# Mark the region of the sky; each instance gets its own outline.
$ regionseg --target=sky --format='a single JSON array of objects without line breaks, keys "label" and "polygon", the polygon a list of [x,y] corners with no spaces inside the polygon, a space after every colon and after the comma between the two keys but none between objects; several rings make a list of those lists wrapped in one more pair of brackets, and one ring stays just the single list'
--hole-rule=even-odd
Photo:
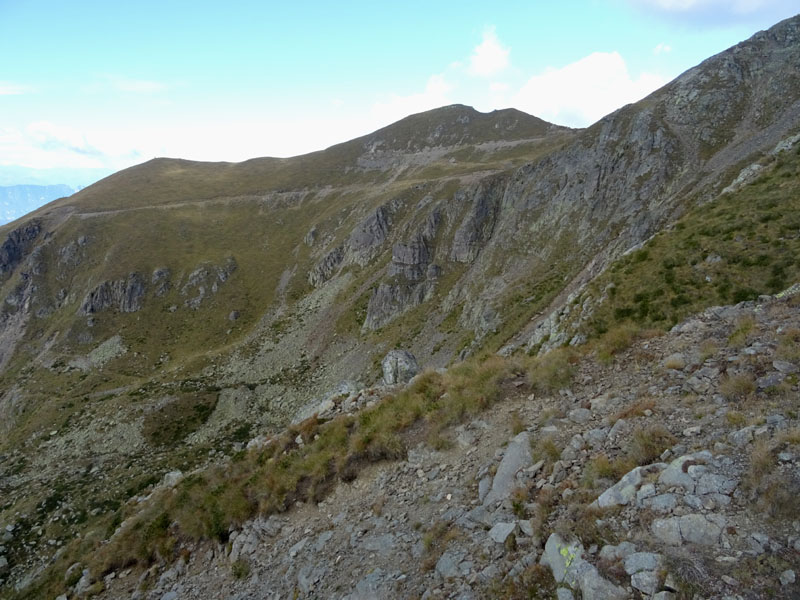
[{"label": "sky", "polygon": [[35,169],[53,173],[108,173],[160,156],[215,161],[238,161],[261,156],[291,156],[317,150],[360,136],[414,113],[453,103],[467,104],[481,111],[513,107],[562,125],[584,127],[625,104],[637,101],[699,62],[798,12],[797,0],[540,0],[489,2],[434,0],[387,3],[372,1],[317,2],[140,0],[129,2],[38,0],[0,0],[0,179]]}]

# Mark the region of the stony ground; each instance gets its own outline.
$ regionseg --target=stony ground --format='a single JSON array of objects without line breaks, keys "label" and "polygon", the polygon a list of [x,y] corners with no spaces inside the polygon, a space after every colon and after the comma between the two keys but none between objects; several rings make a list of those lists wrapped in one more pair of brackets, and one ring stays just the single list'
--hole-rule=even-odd
[{"label": "stony ground", "polygon": [[[228,544],[206,542],[188,548],[177,565],[155,565],[144,573],[125,571],[107,575],[100,597],[153,599],[418,598],[556,597],[565,598],[800,598],[800,502],[800,427],[796,352],[790,343],[800,332],[797,296],[708,310],[663,336],[639,339],[607,365],[589,356],[580,359],[572,385],[553,394],[533,394],[524,378],[508,383],[507,399],[479,418],[449,431],[451,447],[438,451],[421,443],[411,449],[405,461],[372,465],[350,484],[341,483],[323,503],[298,505],[285,514],[255,520],[230,533]],[[82,596],[92,583],[87,576],[75,585],[74,596]],[[359,405],[357,394],[345,405]],[[660,454],[647,457],[654,446]]]}]

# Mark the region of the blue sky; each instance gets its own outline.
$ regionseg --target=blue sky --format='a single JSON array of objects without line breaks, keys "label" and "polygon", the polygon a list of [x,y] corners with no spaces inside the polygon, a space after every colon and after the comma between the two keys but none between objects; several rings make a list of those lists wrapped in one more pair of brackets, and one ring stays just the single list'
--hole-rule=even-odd
[{"label": "blue sky", "polygon": [[288,156],[319,149],[361,135],[415,112],[458,101],[483,111],[511,106],[564,125],[585,126],[622,105],[637,100],[700,61],[797,12],[794,0],[645,0],[489,2],[409,1],[392,5],[378,2],[208,2],[175,0],[120,2],[0,0],[0,167],[120,169],[158,156],[235,161],[257,156]]}]

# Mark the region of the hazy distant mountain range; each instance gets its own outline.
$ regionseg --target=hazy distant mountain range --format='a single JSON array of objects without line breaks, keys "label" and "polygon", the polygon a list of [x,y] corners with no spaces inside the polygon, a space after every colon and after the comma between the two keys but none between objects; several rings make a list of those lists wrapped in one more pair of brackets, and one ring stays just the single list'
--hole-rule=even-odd
[{"label": "hazy distant mountain range", "polygon": [[82,188],[75,188],[62,184],[55,185],[22,185],[0,186],[0,223],[7,223],[17,219],[26,214],[53,200],[71,195]]}]

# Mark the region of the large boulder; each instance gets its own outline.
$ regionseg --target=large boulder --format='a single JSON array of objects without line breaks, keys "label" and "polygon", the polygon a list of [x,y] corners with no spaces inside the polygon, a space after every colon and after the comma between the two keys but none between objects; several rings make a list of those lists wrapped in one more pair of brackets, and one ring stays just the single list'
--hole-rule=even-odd
[{"label": "large boulder", "polygon": [[406,383],[421,371],[414,355],[407,351],[395,349],[389,352],[382,361],[383,377],[385,384],[390,385]]}]

